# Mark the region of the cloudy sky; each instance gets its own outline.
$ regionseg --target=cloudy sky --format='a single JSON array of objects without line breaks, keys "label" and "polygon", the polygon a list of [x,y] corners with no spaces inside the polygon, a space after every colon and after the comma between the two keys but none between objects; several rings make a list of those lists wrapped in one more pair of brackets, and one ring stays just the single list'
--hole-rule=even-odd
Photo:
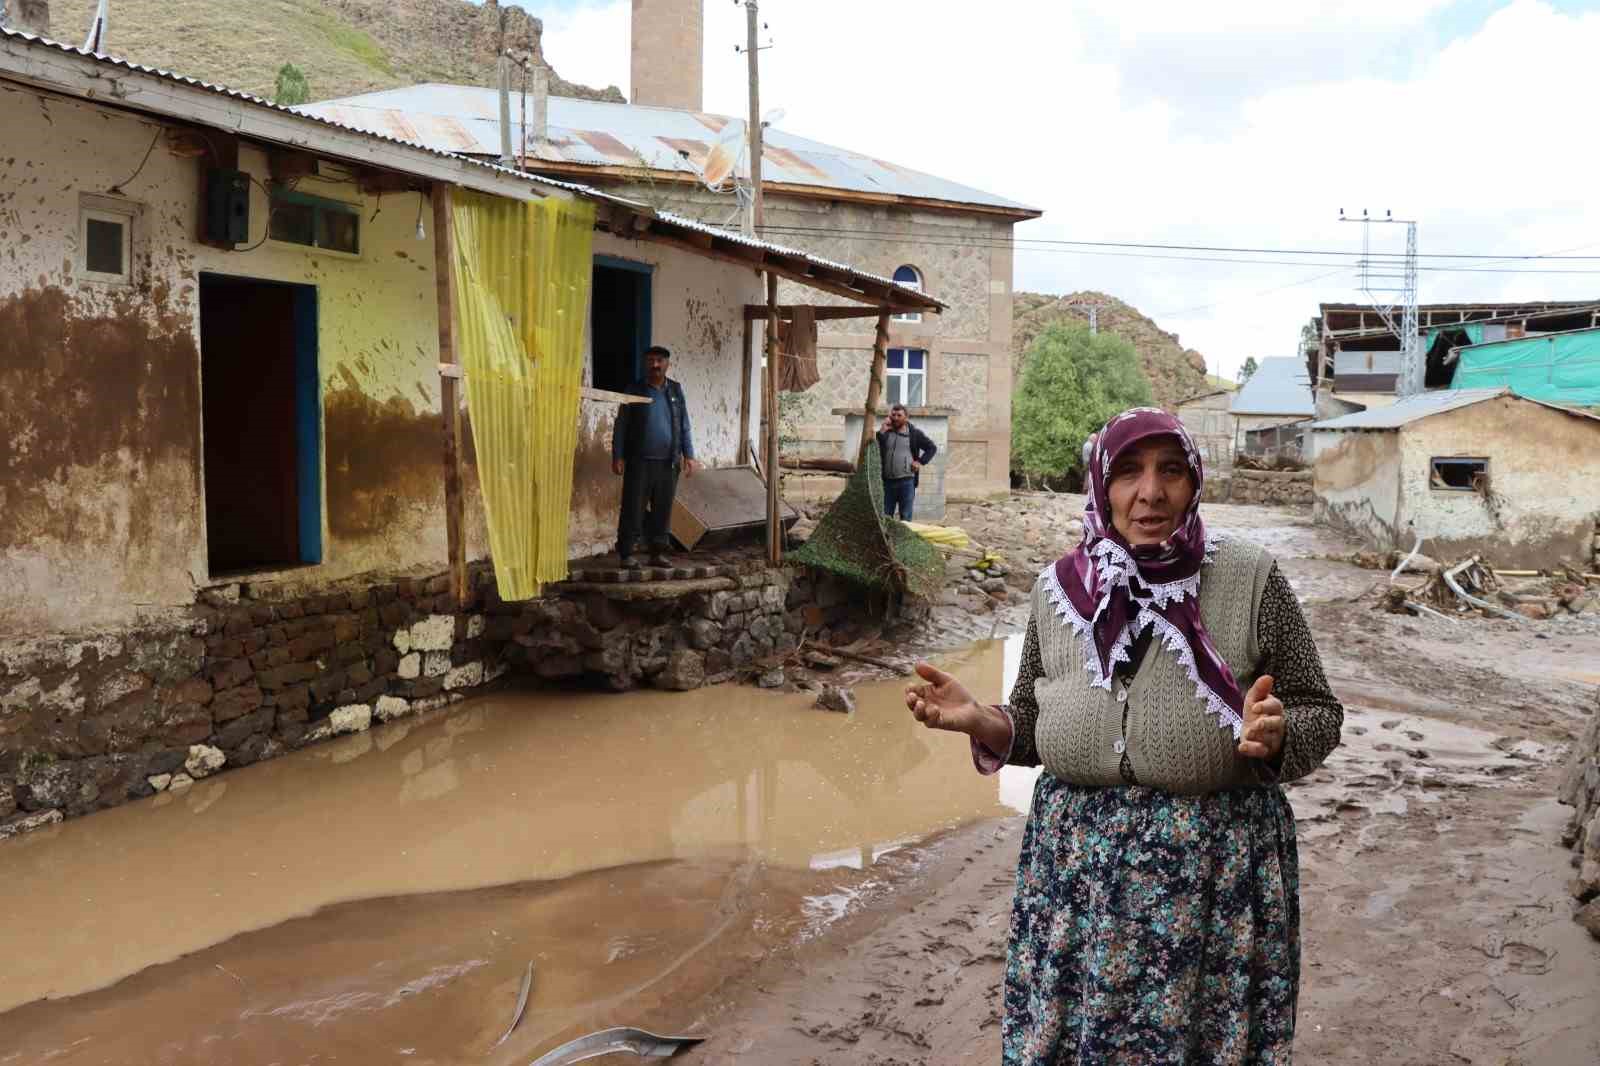
[{"label": "cloudy sky", "polygon": [[[1600,199],[1582,124],[1600,51],[1600,0],[987,0],[763,0],[761,12],[775,47],[763,53],[763,107],[784,109],[784,129],[928,171],[1037,206],[1046,217],[1018,227],[1017,286],[1038,291],[1103,290],[1130,302],[1230,374],[1246,356],[1292,355],[1298,331],[1320,301],[1361,300],[1352,258],[1312,253],[1360,251],[1361,227],[1337,222],[1339,209],[1419,219],[1422,301],[1600,297]],[[630,0],[529,0],[523,5],[546,20],[545,55],[566,79],[627,89]],[[746,108],[743,8],[733,0],[706,0],[706,107],[738,115]],[[1272,250],[1248,253],[1071,248],[1052,241],[1123,242]],[[1446,253],[1483,256],[1592,255],[1595,259],[1521,261],[1425,258]],[[1402,227],[1374,227],[1374,248],[1403,250]]]}]

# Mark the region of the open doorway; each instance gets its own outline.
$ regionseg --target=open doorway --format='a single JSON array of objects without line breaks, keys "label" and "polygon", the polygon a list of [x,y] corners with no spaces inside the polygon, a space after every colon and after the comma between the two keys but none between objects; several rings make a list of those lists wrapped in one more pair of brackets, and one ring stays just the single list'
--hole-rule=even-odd
[{"label": "open doorway", "polygon": [[653,269],[650,265],[612,257],[596,256],[594,265],[591,305],[592,385],[599,389],[622,391],[641,378],[643,351],[651,345],[651,285]]},{"label": "open doorway", "polygon": [[201,364],[208,562],[211,576],[321,562],[321,520],[320,395],[317,366],[317,308],[315,287],[202,273],[200,281]]}]

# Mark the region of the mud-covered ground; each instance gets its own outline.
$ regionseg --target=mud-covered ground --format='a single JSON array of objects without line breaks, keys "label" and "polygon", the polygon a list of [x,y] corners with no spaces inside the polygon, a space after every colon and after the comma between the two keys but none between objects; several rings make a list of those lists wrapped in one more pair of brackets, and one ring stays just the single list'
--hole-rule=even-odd
[{"label": "mud-covered ground", "polygon": [[[1033,773],[1017,768],[979,779],[961,738],[916,727],[898,699],[901,682],[855,658],[828,676],[854,678],[860,708],[849,716],[815,710],[808,695],[730,686],[684,694],[500,693],[4,843],[0,852],[13,905],[0,911],[0,1063],[525,1063],[570,1037],[615,1024],[710,1035],[683,1063],[946,1065],[999,1061],[999,992],[1016,854]],[[1211,527],[1269,546],[1298,590],[1347,715],[1344,742],[1321,771],[1291,788],[1301,843],[1304,960],[1296,1060],[1311,1063],[1595,1065],[1600,1059],[1600,946],[1572,922],[1555,782],[1562,751],[1597,705],[1600,629],[1587,616],[1536,622],[1412,619],[1373,609],[1382,574],[1334,560],[1352,547],[1291,510],[1213,505]],[[1019,633],[1034,573],[1072,542],[1081,498],[1034,496],[953,508],[949,519],[1003,558],[1004,576],[967,580],[969,555],[950,564],[961,586],[916,633],[890,626],[862,646],[880,662],[934,655],[987,698],[999,699],[1015,665]],[[529,962],[536,966],[525,1017],[503,1042]]]},{"label": "mud-covered ground", "polygon": [[[1566,882],[1573,871],[1558,838],[1569,812],[1552,800],[1563,750],[1596,707],[1600,673],[1600,625],[1579,616],[1522,625],[1476,618],[1447,622],[1405,618],[1375,610],[1371,590],[1389,576],[1329,559],[1353,548],[1299,511],[1219,504],[1206,509],[1211,529],[1255,539],[1273,551],[1301,597],[1332,683],[1347,708],[1344,742],[1321,771],[1291,787],[1302,861],[1303,961],[1296,1061],[1327,1063],[1592,1065],[1600,1060],[1600,946],[1572,921]],[[927,848],[927,866],[892,897],[799,951],[774,957],[735,1002],[708,1006],[698,1021],[717,1035],[686,1062],[945,1064],[999,1061],[999,984],[1022,817],[972,826]],[[946,519],[1004,557],[1013,589],[1023,590],[1062,546],[1050,531],[1070,528],[1083,498],[1031,496],[1001,504],[954,506]],[[967,594],[938,613],[942,633],[964,635],[999,618],[1001,632],[1025,623],[1026,603],[984,607]]]}]

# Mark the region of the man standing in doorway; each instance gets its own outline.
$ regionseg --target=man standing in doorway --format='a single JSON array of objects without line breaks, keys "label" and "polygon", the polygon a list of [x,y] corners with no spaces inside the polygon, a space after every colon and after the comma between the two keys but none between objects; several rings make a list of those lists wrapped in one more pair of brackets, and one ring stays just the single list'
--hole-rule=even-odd
[{"label": "man standing in doorway", "polygon": [[920,471],[937,453],[937,447],[927,435],[910,423],[906,406],[895,403],[877,435],[884,482],[885,515],[907,521],[913,520],[915,491],[920,479]]},{"label": "man standing in doorway", "polygon": [[649,398],[649,403],[625,404],[616,421],[613,438],[613,473],[624,478],[617,546],[622,567],[631,569],[640,565],[634,552],[642,537],[652,566],[665,567],[673,565],[668,556],[670,519],[680,466],[685,476],[691,476],[699,468],[694,455],[687,405],[681,385],[667,377],[671,354],[665,347],[653,346],[644,353],[645,379],[629,387],[628,394]]}]

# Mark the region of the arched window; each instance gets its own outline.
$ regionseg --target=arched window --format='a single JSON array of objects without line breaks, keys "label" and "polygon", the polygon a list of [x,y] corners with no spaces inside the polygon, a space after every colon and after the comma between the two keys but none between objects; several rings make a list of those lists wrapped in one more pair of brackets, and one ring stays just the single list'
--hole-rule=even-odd
[{"label": "arched window", "polygon": [[[894,282],[919,291],[923,291],[923,281],[922,276],[916,268],[910,265],[902,265],[895,270],[893,277]],[[921,312],[908,312],[894,315],[892,320],[902,322],[920,322],[922,318]]]}]

